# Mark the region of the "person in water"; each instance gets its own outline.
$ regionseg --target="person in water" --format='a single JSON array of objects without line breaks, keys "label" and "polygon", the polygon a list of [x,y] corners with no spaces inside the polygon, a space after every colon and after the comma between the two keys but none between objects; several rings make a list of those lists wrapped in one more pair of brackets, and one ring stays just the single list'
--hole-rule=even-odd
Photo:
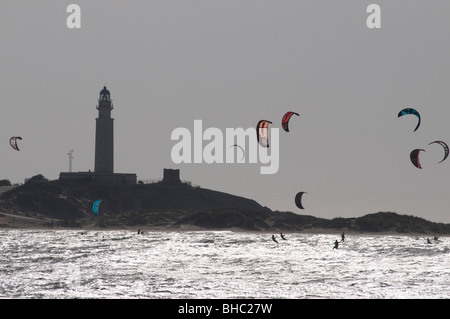
[{"label": "person in water", "polygon": [[281,232],[280,235],[283,240],[287,240],[283,235]]},{"label": "person in water", "polygon": [[278,241],[275,239],[275,235],[272,235],[272,240],[278,244]]},{"label": "person in water", "polygon": [[341,242],[344,242],[345,240],[345,236],[344,231],[341,236]]},{"label": "person in water", "polygon": [[336,239],[334,245],[333,249],[338,249],[339,243]]}]

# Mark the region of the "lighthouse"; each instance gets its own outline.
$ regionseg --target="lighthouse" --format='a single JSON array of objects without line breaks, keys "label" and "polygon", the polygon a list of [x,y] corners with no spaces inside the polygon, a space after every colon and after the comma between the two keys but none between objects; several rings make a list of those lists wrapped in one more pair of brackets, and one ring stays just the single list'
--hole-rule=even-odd
[{"label": "lighthouse", "polygon": [[73,181],[75,180],[92,181],[103,184],[122,185],[132,185],[137,183],[137,177],[135,173],[114,173],[114,120],[111,116],[113,105],[111,98],[110,91],[104,86],[100,93],[97,106],[98,116],[96,119],[95,138],[95,154],[94,171],[72,172],[71,166],[68,172],[60,172],[60,179]]},{"label": "lighthouse", "polygon": [[105,86],[100,92],[100,96],[98,100],[97,111],[98,109],[98,118],[96,118],[95,152],[95,162],[94,171],[97,173],[103,173],[112,174],[114,170],[114,125],[114,120],[111,116],[113,105],[110,95],[110,91]]}]

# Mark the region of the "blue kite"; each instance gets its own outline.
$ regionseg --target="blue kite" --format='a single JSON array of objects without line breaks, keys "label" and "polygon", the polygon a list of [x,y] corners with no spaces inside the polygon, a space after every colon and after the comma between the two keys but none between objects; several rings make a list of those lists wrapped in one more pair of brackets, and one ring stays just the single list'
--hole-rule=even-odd
[{"label": "blue kite", "polygon": [[398,113],[398,117],[400,117],[404,115],[410,114],[414,115],[418,117],[418,123],[415,129],[413,130],[415,131],[419,128],[421,121],[421,117],[419,113],[419,112],[412,108],[405,108]]},{"label": "blue kite", "polygon": [[92,210],[95,215],[99,215],[99,211],[98,211],[100,203],[103,201],[101,200],[98,200],[94,201],[94,202],[92,206]]}]

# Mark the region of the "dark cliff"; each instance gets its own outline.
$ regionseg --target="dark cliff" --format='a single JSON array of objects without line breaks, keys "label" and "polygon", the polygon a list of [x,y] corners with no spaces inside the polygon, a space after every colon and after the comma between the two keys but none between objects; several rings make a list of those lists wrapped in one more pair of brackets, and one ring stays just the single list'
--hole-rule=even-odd
[{"label": "dark cliff", "polygon": [[0,210],[29,215],[40,215],[63,220],[72,220],[92,216],[92,203],[96,200],[102,200],[101,207],[101,215],[112,216],[134,211],[159,211],[221,209],[243,209],[251,211],[270,211],[270,209],[259,205],[256,201],[225,193],[196,187],[192,187],[186,184],[174,185],[169,185],[162,183],[127,185],[108,185],[85,181],[38,180],[33,182],[29,182],[6,192],[0,198]]}]

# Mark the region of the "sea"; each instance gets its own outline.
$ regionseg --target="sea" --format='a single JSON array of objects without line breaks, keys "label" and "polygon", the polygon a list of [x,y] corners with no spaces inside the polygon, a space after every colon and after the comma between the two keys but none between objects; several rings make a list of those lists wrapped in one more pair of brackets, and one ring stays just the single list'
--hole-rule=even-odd
[{"label": "sea", "polygon": [[[345,241],[339,243],[338,249],[333,248],[336,240],[341,241],[341,234],[327,234],[283,233],[285,241],[279,233],[230,231],[146,231],[141,235],[136,231],[99,230],[8,230],[0,230],[0,297],[4,299],[173,299],[187,300],[204,299],[387,299],[448,299],[450,295],[450,237],[440,237],[436,240],[430,235],[431,244],[427,242],[427,236],[346,234]],[[278,242],[272,241],[272,234]]]}]

